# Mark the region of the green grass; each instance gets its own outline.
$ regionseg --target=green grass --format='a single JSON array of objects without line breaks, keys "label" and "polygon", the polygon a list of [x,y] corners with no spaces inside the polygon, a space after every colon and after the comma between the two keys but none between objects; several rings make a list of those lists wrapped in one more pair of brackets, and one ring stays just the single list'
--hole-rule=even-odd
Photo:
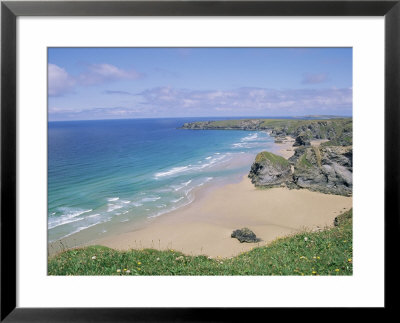
[{"label": "green grass", "polygon": [[341,146],[339,145],[346,146],[350,146],[353,144],[352,139],[352,135],[347,133],[342,135],[339,138],[322,143],[321,146]]},{"label": "green grass", "polygon": [[100,246],[94,246],[66,251],[50,258],[48,262],[48,275],[55,275],[352,275],[352,209],[338,217],[337,226],[318,232],[304,232],[292,236],[279,239],[264,247],[259,247],[230,259],[210,259],[205,256],[187,256],[174,250],[164,251],[159,251],[151,249],[123,251],[118,251]]},{"label": "green grass", "polygon": [[280,156],[274,154],[270,152],[265,151],[263,152],[258,153],[255,159],[255,162],[258,163],[268,160],[274,165],[280,165],[286,167],[290,165],[290,163],[284,158]]},{"label": "green grass", "polygon": [[316,157],[317,163],[319,168],[320,166],[321,168],[322,163],[321,158],[321,154],[319,148],[317,146],[313,146],[313,150]]},{"label": "green grass", "polygon": [[[296,136],[300,133],[306,133],[309,139],[315,138],[320,139],[331,139],[331,145],[352,145],[352,118],[338,118],[336,119],[315,119],[311,120],[293,119],[251,119],[229,120],[224,120],[188,123],[188,125],[194,126],[198,129],[206,128],[204,129],[241,129],[243,128],[255,130],[273,130],[281,134],[293,136]],[[309,129],[313,129],[313,132]]]},{"label": "green grass", "polygon": [[305,167],[305,168],[312,167],[314,166],[307,160],[307,158],[306,153],[305,153],[299,158],[298,165],[298,166]]}]

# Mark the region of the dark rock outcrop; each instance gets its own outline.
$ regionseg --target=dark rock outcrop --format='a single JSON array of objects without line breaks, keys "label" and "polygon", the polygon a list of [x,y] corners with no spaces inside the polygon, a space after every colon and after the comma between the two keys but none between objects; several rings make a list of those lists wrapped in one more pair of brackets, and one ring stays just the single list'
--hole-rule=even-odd
[{"label": "dark rock outcrop", "polygon": [[305,147],[303,146],[296,149],[294,155],[288,160],[268,152],[263,152],[257,155],[256,159],[251,168],[249,176],[255,186],[266,187],[286,186],[293,189],[303,188],[324,193],[348,196],[352,196],[352,146],[317,146]]},{"label": "dark rock outcrop", "polygon": [[[290,188],[303,188],[324,193],[348,196],[352,196],[352,118],[328,118],[315,120],[287,119],[239,119],[185,123],[182,129],[225,129],[267,131],[275,139],[276,143],[283,142],[283,138],[290,136],[296,139],[293,146],[298,147],[292,157],[288,160],[268,152],[263,152],[258,154],[248,176],[255,186],[268,187],[286,186]],[[315,139],[327,139],[319,146],[311,146],[311,141]]]},{"label": "dark rock outcrop", "polygon": [[300,188],[304,188],[325,193],[348,196],[352,195],[352,147],[331,146],[325,147],[314,147],[297,149],[295,155],[289,160],[294,163],[293,184]]},{"label": "dark rock outcrop", "polygon": [[295,144],[294,142],[293,146],[310,146],[310,138],[312,138],[312,137],[309,133],[303,132],[302,131],[295,139]]},{"label": "dark rock outcrop", "polygon": [[270,187],[274,187],[279,186],[285,183],[289,180],[291,180],[291,166],[289,162],[284,158],[280,156],[273,154],[269,152],[262,152],[257,155],[254,163],[252,164],[250,172],[248,176],[251,180],[253,184],[257,186]]},{"label": "dark rock outcrop", "polygon": [[258,242],[262,240],[258,238],[257,238],[254,232],[247,228],[244,228],[236,230],[231,234],[232,239],[233,238],[237,238],[241,243],[245,242],[250,243]]}]

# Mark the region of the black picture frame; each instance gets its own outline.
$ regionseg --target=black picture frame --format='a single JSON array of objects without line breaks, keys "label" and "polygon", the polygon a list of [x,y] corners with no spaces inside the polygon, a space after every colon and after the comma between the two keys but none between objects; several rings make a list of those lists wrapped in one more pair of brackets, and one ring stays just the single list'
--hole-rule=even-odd
[{"label": "black picture frame", "polygon": [[400,174],[399,170],[400,160],[399,132],[400,118],[400,0],[360,1],[299,1],[281,1],[265,0],[261,1],[83,1],[64,2],[50,1],[43,2],[5,1],[1,3],[1,287],[1,322],[84,322],[88,321],[105,322],[136,322],[237,321],[244,310],[256,315],[264,309],[216,308],[212,309],[178,308],[79,308],[60,308],[56,309],[44,308],[16,308],[17,291],[16,270],[16,197],[17,182],[16,165],[17,161],[16,150],[16,53],[16,19],[20,16],[384,16],[385,20],[385,213],[385,310],[395,309],[396,303],[393,292],[399,281],[394,262],[398,255],[399,213],[400,197],[399,190]]}]

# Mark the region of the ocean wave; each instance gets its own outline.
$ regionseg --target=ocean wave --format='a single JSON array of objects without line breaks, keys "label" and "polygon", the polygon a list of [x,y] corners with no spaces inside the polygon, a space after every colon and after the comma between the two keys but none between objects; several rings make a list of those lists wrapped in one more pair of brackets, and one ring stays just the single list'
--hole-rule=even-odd
[{"label": "ocean wave", "polygon": [[171,185],[171,187],[175,190],[173,191],[178,191],[183,188],[189,185],[192,181],[193,180],[188,180],[190,181],[180,183],[180,185]]},{"label": "ocean wave", "polygon": [[217,157],[213,157],[209,162],[200,166],[197,166],[197,169],[202,169],[210,167],[218,163],[219,162],[225,161],[228,155],[231,155],[228,153]]},{"label": "ocean wave", "polygon": [[146,197],[140,200],[143,202],[153,202],[158,200],[162,198],[158,196],[154,197]]},{"label": "ocean wave", "polygon": [[85,217],[87,218],[92,218],[100,216],[100,214],[96,213],[98,214],[95,214],[91,215]]},{"label": "ocean wave", "polygon": [[185,190],[185,196],[187,196],[188,197],[190,193],[194,188],[194,187],[189,188],[191,189]]},{"label": "ocean wave", "polygon": [[[103,221],[87,225],[88,226],[83,226],[79,227],[75,230],[69,233],[61,238],[59,239],[62,239],[70,236],[81,231],[85,230],[89,228],[97,225],[103,223],[107,222],[111,220],[111,218],[110,218],[103,220]],[[105,230],[102,231],[106,232]]]},{"label": "ocean wave", "polygon": [[190,167],[186,166],[181,166],[183,167],[174,167],[168,171],[164,172],[160,172],[155,174],[154,176],[157,178],[162,177],[173,175],[183,172],[184,172]]},{"label": "ocean wave", "polygon": [[131,202],[132,205],[136,207],[142,206],[144,204],[137,202]]},{"label": "ocean wave", "polygon": [[124,206],[120,204],[113,204],[109,203],[108,205],[107,203],[107,212],[111,212],[118,209],[123,208]]},{"label": "ocean wave", "polygon": [[240,139],[240,142],[232,144],[231,147],[234,148],[253,148],[257,146],[259,142],[263,144],[265,143],[264,141],[260,142],[260,140],[263,140],[259,137],[259,133],[252,133],[254,134],[250,134]]},{"label": "ocean wave", "polygon": [[198,187],[202,186],[206,183],[212,180],[214,178],[212,177],[207,177],[204,182],[202,182],[196,186]]},{"label": "ocean wave", "polygon": [[258,133],[254,133],[256,134],[251,134],[241,139],[243,141],[250,141],[254,140],[258,138]]},{"label": "ocean wave", "polygon": [[107,201],[111,202],[119,200],[119,197],[114,197],[110,198],[107,198]]},{"label": "ocean wave", "polygon": [[57,209],[64,214],[58,217],[50,217],[48,220],[48,229],[50,229],[66,224],[83,220],[85,218],[75,218],[85,213],[87,213],[93,211],[92,209],[87,210],[68,208],[65,207]]},{"label": "ocean wave", "polygon": [[151,215],[150,214],[147,218],[149,219],[161,216],[162,215],[171,212],[180,208],[188,205],[194,201],[194,198],[190,197],[187,201],[187,202],[181,205],[172,207],[161,211],[155,214]]},{"label": "ocean wave", "polygon": [[182,200],[183,199],[185,198],[183,197],[181,197],[175,200],[170,201],[173,203],[176,203]]},{"label": "ocean wave", "polygon": [[232,148],[247,148],[248,146],[248,144],[244,143],[234,143],[233,145],[232,143]]},{"label": "ocean wave", "polygon": [[167,171],[163,172],[159,172],[153,175],[157,179],[163,177],[180,175],[184,173],[193,172],[199,171],[215,165],[220,162],[225,162],[228,155],[229,157],[230,153],[227,153],[222,155],[219,153],[217,153],[213,156],[209,156],[204,159],[208,161],[204,163],[198,162],[194,165],[190,164],[186,166],[174,167]]}]

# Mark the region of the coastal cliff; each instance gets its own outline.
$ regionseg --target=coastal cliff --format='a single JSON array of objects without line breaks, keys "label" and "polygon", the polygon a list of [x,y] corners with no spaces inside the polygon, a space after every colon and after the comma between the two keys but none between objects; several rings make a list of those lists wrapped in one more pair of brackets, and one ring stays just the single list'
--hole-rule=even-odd
[{"label": "coastal cliff", "polygon": [[349,196],[352,194],[352,146],[333,146],[323,147],[313,146],[305,148],[298,148],[295,153],[290,159],[294,166],[293,180],[293,184],[300,188],[306,188],[310,190],[325,193]]},{"label": "coastal cliff", "polygon": [[252,183],[258,186],[263,186],[274,187],[279,186],[291,180],[291,166],[288,160],[282,157],[266,151],[259,153],[256,157],[255,162],[252,164],[250,172],[248,177],[251,179]]},{"label": "coastal cliff", "polygon": [[290,136],[296,139],[296,146],[306,146],[310,145],[310,141],[314,139],[327,139],[334,145],[347,146],[352,145],[352,118],[338,118],[334,119],[321,119],[313,120],[291,119],[243,119],[229,120],[207,121],[185,123],[180,129],[203,130],[236,130],[259,131],[267,131],[277,140]]},{"label": "coastal cliff", "polygon": [[[285,186],[292,189],[298,189],[302,188],[323,193],[347,196],[352,196],[352,118],[338,118],[336,119],[318,119],[314,120],[292,119],[251,119],[208,121],[185,123],[181,129],[204,130],[236,130],[259,131],[268,131],[271,136],[275,138],[275,143],[280,143],[288,136],[293,137],[295,141],[292,147],[296,147],[294,155],[287,159],[269,152],[261,152],[257,155],[248,176],[256,187],[270,187]],[[319,145],[312,145],[312,141],[324,139],[327,140]]]},{"label": "coastal cliff", "polygon": [[[248,176],[257,187],[267,187],[286,186],[293,189],[305,188],[314,191],[330,194],[348,196],[352,196],[352,146],[332,146],[324,147],[313,146],[307,147],[297,148],[294,155],[288,160],[268,152],[262,152],[258,154],[252,166]],[[272,161],[279,158],[279,162]]]}]

